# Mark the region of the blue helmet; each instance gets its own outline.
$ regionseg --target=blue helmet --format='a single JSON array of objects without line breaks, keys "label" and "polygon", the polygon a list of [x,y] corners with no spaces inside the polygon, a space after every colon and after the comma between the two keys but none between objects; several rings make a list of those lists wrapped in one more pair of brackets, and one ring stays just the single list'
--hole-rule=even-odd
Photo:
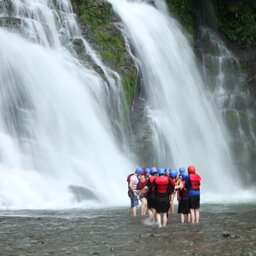
[{"label": "blue helmet", "polygon": [[135,172],[136,173],[138,174],[142,174],[143,173],[143,169],[142,168],[138,167]]},{"label": "blue helmet", "polygon": [[182,179],[186,181],[187,181],[189,177],[189,173],[186,171],[182,173]]},{"label": "blue helmet", "polygon": [[166,167],[165,170],[165,172],[169,170],[170,172],[171,168],[170,167]]},{"label": "blue helmet", "polygon": [[146,173],[150,173],[151,169],[150,168],[146,168]]},{"label": "blue helmet", "polygon": [[151,167],[150,174],[155,174],[159,171],[156,170],[158,169],[154,167],[152,169]]},{"label": "blue helmet", "polygon": [[161,175],[165,175],[165,169],[163,168],[159,168],[158,170],[158,174]]},{"label": "blue helmet", "polygon": [[180,167],[179,170],[180,175],[181,174],[185,172],[186,170],[186,168],[184,167]]},{"label": "blue helmet", "polygon": [[176,170],[171,170],[170,173],[170,177],[175,178],[177,177],[178,173],[178,171]]}]

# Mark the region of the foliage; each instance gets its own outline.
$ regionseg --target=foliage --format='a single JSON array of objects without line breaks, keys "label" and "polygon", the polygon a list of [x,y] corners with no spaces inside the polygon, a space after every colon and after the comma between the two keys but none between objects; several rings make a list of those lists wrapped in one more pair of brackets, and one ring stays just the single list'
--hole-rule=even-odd
[{"label": "foliage", "polygon": [[190,34],[194,37],[195,36],[196,20],[196,8],[195,10],[194,0],[167,0],[167,3],[170,10],[180,21],[189,34]]},{"label": "foliage", "polygon": [[86,26],[86,28],[89,32],[87,33],[90,40],[93,44],[95,49],[100,53],[103,60],[106,64],[118,72],[122,76],[123,80],[124,92],[126,100],[129,106],[132,106],[133,98],[135,93],[137,80],[137,70],[135,70],[134,65],[129,62],[126,57],[126,48],[124,40],[120,31],[113,25],[112,20],[112,12],[111,5],[105,1],[99,0],[72,0],[72,3],[74,10],[78,15],[80,19]]},{"label": "foliage", "polygon": [[221,0],[213,0],[215,4],[220,28],[226,35],[229,39],[235,42],[246,45],[251,46],[256,45],[256,1],[249,1],[241,0],[237,1]]},{"label": "foliage", "polygon": [[72,0],[73,7],[75,11],[79,13],[80,18],[86,23],[88,23],[92,25],[105,25],[109,23],[111,19],[111,5],[107,3],[103,3],[101,4],[94,0]]}]

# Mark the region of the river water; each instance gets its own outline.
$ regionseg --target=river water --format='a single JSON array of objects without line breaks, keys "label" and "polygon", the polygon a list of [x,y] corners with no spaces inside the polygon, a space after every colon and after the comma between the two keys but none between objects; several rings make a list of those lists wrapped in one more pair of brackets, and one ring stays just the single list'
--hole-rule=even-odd
[{"label": "river water", "polygon": [[158,228],[148,222],[146,217],[139,216],[131,218],[128,214],[128,207],[95,209],[86,210],[82,209],[60,210],[34,210],[0,211],[0,235],[1,255],[256,255],[256,227],[255,222],[256,204],[203,204],[201,210],[201,223],[193,225],[188,223],[180,224],[178,213],[172,215],[166,228]]}]

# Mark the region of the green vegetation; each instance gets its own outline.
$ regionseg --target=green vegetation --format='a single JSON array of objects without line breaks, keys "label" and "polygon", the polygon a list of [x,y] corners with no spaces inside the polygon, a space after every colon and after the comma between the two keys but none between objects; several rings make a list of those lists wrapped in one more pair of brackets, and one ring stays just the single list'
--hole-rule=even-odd
[{"label": "green vegetation", "polygon": [[137,79],[137,70],[134,68],[124,76],[123,80],[125,96],[127,100],[128,103],[131,104],[133,100],[135,93],[135,87],[134,87],[136,83]]},{"label": "green vegetation", "polygon": [[[249,1],[239,0],[235,1],[225,0],[212,0],[213,4],[215,8],[215,12],[218,19],[218,27],[231,41],[239,43],[246,46],[256,46],[256,1]],[[189,33],[195,38],[195,34],[197,23],[196,19],[198,10],[200,4],[200,0],[167,0],[168,5],[172,13],[179,19],[181,23],[187,31]]]},{"label": "green vegetation", "polygon": [[196,12],[194,2],[194,0],[167,0],[167,3],[169,8],[172,13],[173,14],[179,19],[181,23],[189,34],[194,38],[195,38],[196,24]]},{"label": "green vegetation", "polygon": [[135,68],[133,63],[131,63],[131,58],[128,58],[126,52],[127,54],[125,43],[121,33],[115,26],[112,21],[112,12],[111,5],[105,1],[101,0],[72,0],[73,7],[75,11],[78,15],[80,20],[85,24],[88,38],[92,43],[95,49],[100,53],[102,58],[106,65],[117,71],[122,77],[123,80],[124,94],[129,107],[132,105],[133,99],[135,93],[137,80],[137,72]]},{"label": "green vegetation", "polygon": [[224,32],[229,39],[233,41],[244,45],[251,46],[256,45],[256,1],[248,1],[240,0],[236,1],[222,0],[213,0],[215,6],[219,24],[220,29]]},{"label": "green vegetation", "polygon": [[86,23],[93,25],[108,25],[111,20],[111,5],[105,2],[88,0],[72,0],[73,7],[75,11],[79,14],[80,18]]}]

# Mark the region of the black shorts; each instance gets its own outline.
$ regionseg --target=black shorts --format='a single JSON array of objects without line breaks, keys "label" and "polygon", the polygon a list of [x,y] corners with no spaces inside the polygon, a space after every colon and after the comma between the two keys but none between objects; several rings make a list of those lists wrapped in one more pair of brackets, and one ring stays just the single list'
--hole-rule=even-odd
[{"label": "black shorts", "polygon": [[181,198],[178,205],[178,214],[189,214],[190,212],[189,202],[188,198],[184,199]]},{"label": "black shorts", "polygon": [[156,209],[156,198],[154,193],[150,193],[152,194],[147,194],[148,208],[151,209]]},{"label": "black shorts", "polygon": [[189,205],[190,209],[199,209],[200,207],[200,196],[190,196],[189,199]]},{"label": "black shorts", "polygon": [[168,213],[170,206],[170,204],[169,195],[157,195],[156,198],[156,212],[159,213]]}]

